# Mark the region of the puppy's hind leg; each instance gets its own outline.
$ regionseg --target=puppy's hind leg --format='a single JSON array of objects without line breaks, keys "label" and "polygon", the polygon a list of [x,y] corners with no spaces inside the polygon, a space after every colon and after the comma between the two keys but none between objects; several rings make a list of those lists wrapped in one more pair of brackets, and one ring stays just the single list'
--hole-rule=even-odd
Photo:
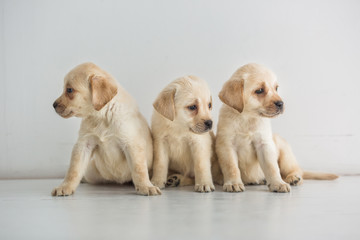
[{"label": "puppy's hind leg", "polygon": [[166,187],[171,187],[192,186],[195,184],[195,180],[192,178],[184,176],[180,174],[172,174],[167,178]]},{"label": "puppy's hind leg", "polygon": [[302,184],[303,180],[302,175],[303,177],[303,172],[299,166],[294,155],[290,146],[285,140],[280,137],[274,134],[273,138],[277,148],[278,148],[279,157],[278,162],[280,170],[281,175],[285,182],[290,183],[288,184],[296,186]]}]

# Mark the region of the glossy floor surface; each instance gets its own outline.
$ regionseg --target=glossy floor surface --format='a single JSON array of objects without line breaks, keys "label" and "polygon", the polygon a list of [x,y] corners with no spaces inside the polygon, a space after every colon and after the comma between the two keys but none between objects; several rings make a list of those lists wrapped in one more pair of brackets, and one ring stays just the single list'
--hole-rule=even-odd
[{"label": "glossy floor surface", "polygon": [[214,193],[194,193],[191,187],[165,189],[161,196],[152,197],[138,196],[131,185],[97,185],[81,184],[74,195],[69,197],[50,197],[50,191],[62,181],[60,180],[0,180],[0,239],[160,239],[260,239],[306,239],[360,239],[360,177],[342,177],[334,181],[305,181],[301,187],[292,187],[292,192],[287,194],[269,193],[266,186],[248,186],[244,193],[223,193],[219,185]]}]

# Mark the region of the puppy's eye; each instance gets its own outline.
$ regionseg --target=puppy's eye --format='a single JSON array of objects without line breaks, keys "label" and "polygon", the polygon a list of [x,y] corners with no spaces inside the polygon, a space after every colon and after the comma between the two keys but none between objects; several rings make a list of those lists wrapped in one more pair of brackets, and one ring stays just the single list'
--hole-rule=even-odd
[{"label": "puppy's eye", "polygon": [[72,93],[74,91],[73,88],[67,88],[66,91],[68,93]]},{"label": "puppy's eye", "polygon": [[192,111],[196,110],[197,108],[197,106],[195,105],[191,105],[193,106],[188,106],[188,109]]},{"label": "puppy's eye", "polygon": [[208,106],[209,106],[209,109],[211,109],[212,105],[210,102]]},{"label": "puppy's eye", "polygon": [[278,91],[278,85],[276,88],[276,91]]},{"label": "puppy's eye", "polygon": [[257,94],[262,94],[264,91],[264,89],[262,88],[259,89],[254,92]]}]

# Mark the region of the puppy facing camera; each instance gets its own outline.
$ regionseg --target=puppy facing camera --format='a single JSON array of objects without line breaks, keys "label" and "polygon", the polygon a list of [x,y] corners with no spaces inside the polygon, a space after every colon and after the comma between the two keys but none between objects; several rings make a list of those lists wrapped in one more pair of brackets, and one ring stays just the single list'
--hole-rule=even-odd
[{"label": "puppy facing camera", "polygon": [[154,142],[154,163],[152,183],[160,188],[167,186],[178,186],[195,185],[195,191],[200,192],[210,192],[215,190],[213,181],[222,183],[222,175],[214,151],[214,144],[215,136],[211,130],[213,125],[211,114],[212,106],[212,99],[210,91],[205,81],[195,76],[185,76],[172,82],[162,90],[153,104],[154,108],[151,125]]}]

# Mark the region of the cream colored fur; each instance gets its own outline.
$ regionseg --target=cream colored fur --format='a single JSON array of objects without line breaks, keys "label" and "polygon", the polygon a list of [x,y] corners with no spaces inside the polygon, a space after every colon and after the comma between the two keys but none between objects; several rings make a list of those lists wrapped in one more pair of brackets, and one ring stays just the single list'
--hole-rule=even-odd
[{"label": "cream colored fur", "polygon": [[82,118],[78,139],[73,149],[69,168],[63,183],[52,191],[52,196],[64,196],[73,194],[82,179],[92,184],[112,182],[117,183],[123,183],[133,181],[138,194],[145,195],[156,195],[161,194],[160,190],[150,182],[148,172],[152,166],[153,156],[152,140],[150,130],[146,121],[139,111],[135,101],[116,81],[113,77],[92,63],[85,63],[76,67],[67,74],[64,81],[64,92],[54,103],[55,111],[64,118],[75,116]]},{"label": "cream colored fur", "polygon": [[[160,188],[164,188],[167,181],[168,173],[177,173],[179,174],[170,176],[168,181],[179,180],[178,184],[181,186],[188,185],[195,185],[195,191],[200,192],[209,192],[215,189],[212,179],[213,174],[214,181],[222,183],[222,177],[219,166],[216,160],[214,149],[214,136],[211,130],[211,126],[206,126],[205,121],[211,121],[211,113],[212,105],[211,95],[206,82],[201,79],[194,76],[187,76],[178,79],[169,84],[159,95],[154,104],[154,110],[152,118],[152,130],[154,141],[154,163],[152,183]],[[192,106],[196,106],[194,111],[188,108]]]},{"label": "cream colored fur", "polygon": [[290,185],[298,185],[302,183],[302,177],[316,179],[334,179],[338,177],[333,174],[303,172],[299,166],[291,149],[288,143],[277,135],[273,135],[271,127],[270,118],[274,117],[283,112],[283,108],[276,105],[281,105],[282,101],[277,92],[278,83],[276,77],[269,69],[257,64],[248,64],[238,69],[228,81],[224,85],[222,90],[219,94],[220,99],[225,103],[221,108],[218,125],[216,143],[216,151],[222,171],[224,175],[224,190],[230,192],[239,192],[245,190],[244,184],[268,184],[270,191],[277,192],[290,192]]}]

